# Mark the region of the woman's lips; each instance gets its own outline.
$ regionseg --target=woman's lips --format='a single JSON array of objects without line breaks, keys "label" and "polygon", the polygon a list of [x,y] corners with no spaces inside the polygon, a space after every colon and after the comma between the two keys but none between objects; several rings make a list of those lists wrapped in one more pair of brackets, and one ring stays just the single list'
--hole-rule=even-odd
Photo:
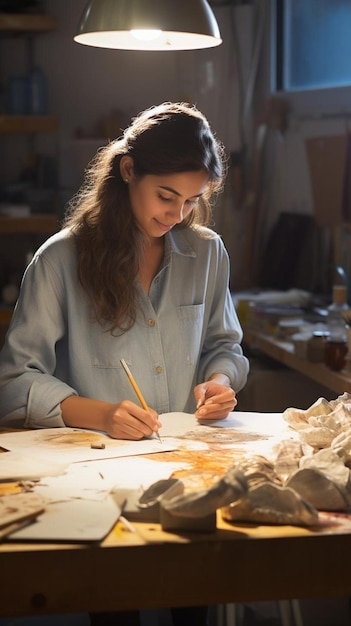
[{"label": "woman's lips", "polygon": [[160,229],[164,231],[164,232],[168,232],[172,228],[174,224],[168,225],[164,224],[161,222],[156,218],[154,218],[154,220]]}]

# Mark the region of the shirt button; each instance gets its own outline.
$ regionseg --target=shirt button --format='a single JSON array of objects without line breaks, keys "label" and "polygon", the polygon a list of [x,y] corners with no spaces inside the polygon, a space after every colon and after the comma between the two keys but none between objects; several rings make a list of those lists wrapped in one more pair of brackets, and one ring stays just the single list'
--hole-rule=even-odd
[{"label": "shirt button", "polygon": [[155,370],[157,374],[161,374],[162,372],[163,371],[161,366],[157,366],[155,369]]},{"label": "shirt button", "polygon": [[155,325],[155,321],[153,319],[149,319],[148,322],[148,324],[150,327],[154,327]]}]

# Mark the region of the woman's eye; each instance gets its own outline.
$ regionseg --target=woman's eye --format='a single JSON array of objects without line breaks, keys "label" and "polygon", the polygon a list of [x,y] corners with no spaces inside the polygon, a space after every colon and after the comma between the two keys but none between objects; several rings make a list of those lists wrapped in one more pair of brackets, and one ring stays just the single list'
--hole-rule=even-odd
[{"label": "woman's eye", "polygon": [[160,194],[159,195],[159,199],[163,201],[164,202],[170,202],[174,199],[171,197],[166,197]]}]

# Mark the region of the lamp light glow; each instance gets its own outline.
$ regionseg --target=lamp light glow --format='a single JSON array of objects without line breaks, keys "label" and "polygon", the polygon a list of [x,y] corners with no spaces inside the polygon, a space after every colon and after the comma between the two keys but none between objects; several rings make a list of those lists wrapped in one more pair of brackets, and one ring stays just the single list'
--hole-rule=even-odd
[{"label": "lamp light glow", "polygon": [[137,40],[144,41],[152,41],[160,37],[163,31],[159,30],[140,30],[134,29],[132,30],[131,31],[131,35],[135,37]]},{"label": "lamp light glow", "polygon": [[206,48],[218,46],[222,42],[217,22],[207,0],[90,0],[83,13],[78,32],[73,39],[77,42],[86,45],[98,47],[131,50],[186,50]]}]

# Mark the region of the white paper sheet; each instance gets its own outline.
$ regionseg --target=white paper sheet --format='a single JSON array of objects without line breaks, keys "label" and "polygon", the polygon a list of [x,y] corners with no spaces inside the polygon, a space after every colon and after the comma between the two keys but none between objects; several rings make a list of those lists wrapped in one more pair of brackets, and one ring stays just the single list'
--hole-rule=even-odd
[{"label": "white paper sheet", "polygon": [[118,520],[121,511],[112,496],[108,496],[100,502],[89,500],[70,500],[47,506],[45,512],[36,519],[33,523],[10,535],[10,539],[16,540],[28,540],[78,542],[102,541]]},{"label": "white paper sheet", "polygon": [[75,499],[103,500],[113,487],[131,489],[146,488],[158,480],[168,478],[175,470],[184,468],[185,464],[149,460],[138,457],[123,457],[125,458],[108,459],[99,461],[75,463],[71,464],[64,475],[53,477],[44,477],[31,489],[47,503],[60,502]]},{"label": "white paper sheet", "polygon": [[162,438],[183,436],[188,432],[201,427],[228,428],[236,429],[241,432],[247,432],[265,435],[275,436],[281,434],[291,434],[288,424],[282,418],[281,413],[234,412],[229,413],[227,418],[220,420],[199,420],[192,414],[177,412],[166,413],[161,415],[160,420],[163,426],[160,430],[160,434]]},{"label": "white paper sheet", "polygon": [[5,454],[0,454],[0,482],[7,481],[36,480],[44,476],[56,476],[65,472],[68,466],[68,463],[61,463],[51,462],[50,460],[37,458],[32,454],[30,456],[16,452],[8,452]]},{"label": "white paper sheet", "polygon": [[234,412],[229,413],[227,418],[220,420],[197,420],[195,415],[183,413],[169,413],[159,416],[163,426],[160,431],[162,438],[166,441],[173,441],[175,445],[178,438],[178,448],[181,444],[189,449],[203,449],[208,447],[205,442],[210,439],[214,441],[215,435],[209,437],[211,431],[227,429],[228,433],[223,436],[219,433],[217,438],[222,448],[241,449],[243,453],[262,454],[269,457],[274,453],[275,445],[284,439],[297,439],[298,435],[289,426],[280,413]]},{"label": "white paper sheet", "polygon": [[137,489],[141,492],[153,483],[163,478],[169,478],[174,471],[185,464],[154,461],[137,457],[125,457],[91,462],[72,463],[63,475],[46,477],[34,484],[31,492],[26,498],[34,498],[43,504],[44,510],[31,524],[11,534],[9,539],[18,540],[65,541],[101,541],[117,521],[121,510],[110,495],[114,488]]},{"label": "white paper sheet", "polygon": [[[40,459],[48,467],[47,474],[34,485],[33,492],[45,502],[45,511],[35,522],[10,536],[14,539],[53,541],[99,541],[107,534],[119,517],[120,511],[110,494],[113,489],[144,489],[161,478],[169,478],[175,470],[184,468],[186,464],[140,458],[145,453],[173,450],[180,446],[207,448],[206,434],[214,434],[217,429],[228,429],[228,439],[224,446],[238,446],[251,451],[264,453],[277,440],[295,436],[280,414],[233,412],[224,420],[199,422],[193,414],[169,413],[160,416],[162,444],[156,439],[134,442],[128,442],[113,440],[103,434],[85,430],[65,428],[8,433],[0,435],[0,446],[15,451],[1,455],[4,459],[11,454],[32,454],[29,462]],[[49,475],[49,469],[53,461],[59,461],[69,464],[62,475]],[[256,435],[254,442],[248,437],[245,445],[240,437],[236,440],[236,433]],[[89,447],[92,441],[105,443],[105,449],[93,450]]]},{"label": "white paper sheet", "polygon": [[[235,432],[262,435],[263,439],[281,437],[293,438],[294,434],[279,413],[270,413],[233,412],[224,420],[198,420],[193,413],[171,412],[160,416],[162,427],[160,431],[162,442],[155,438],[138,441],[125,441],[113,439],[103,433],[81,429],[65,428],[39,429],[0,434],[0,446],[11,451],[12,455],[16,454],[13,464],[10,455],[0,455],[0,480],[19,479],[34,479],[41,476],[48,476],[63,472],[70,463],[133,456],[170,451],[178,448],[185,443],[176,437],[187,437],[187,447],[201,450],[207,447],[201,440],[201,435],[213,428],[221,428],[234,429]],[[104,444],[104,449],[92,449],[91,444]],[[260,445],[257,441],[256,447]]]},{"label": "white paper sheet", "polygon": [[[16,451],[39,459],[47,459],[52,462],[67,463],[90,460],[100,460],[106,458],[111,458],[163,452],[175,449],[175,444],[165,441],[160,442],[157,438],[144,439],[140,441],[128,441],[113,439],[106,434],[88,430],[63,427],[61,428],[51,428],[4,433],[0,435],[0,446],[10,451]],[[92,449],[90,445],[104,445],[103,449]]]}]

